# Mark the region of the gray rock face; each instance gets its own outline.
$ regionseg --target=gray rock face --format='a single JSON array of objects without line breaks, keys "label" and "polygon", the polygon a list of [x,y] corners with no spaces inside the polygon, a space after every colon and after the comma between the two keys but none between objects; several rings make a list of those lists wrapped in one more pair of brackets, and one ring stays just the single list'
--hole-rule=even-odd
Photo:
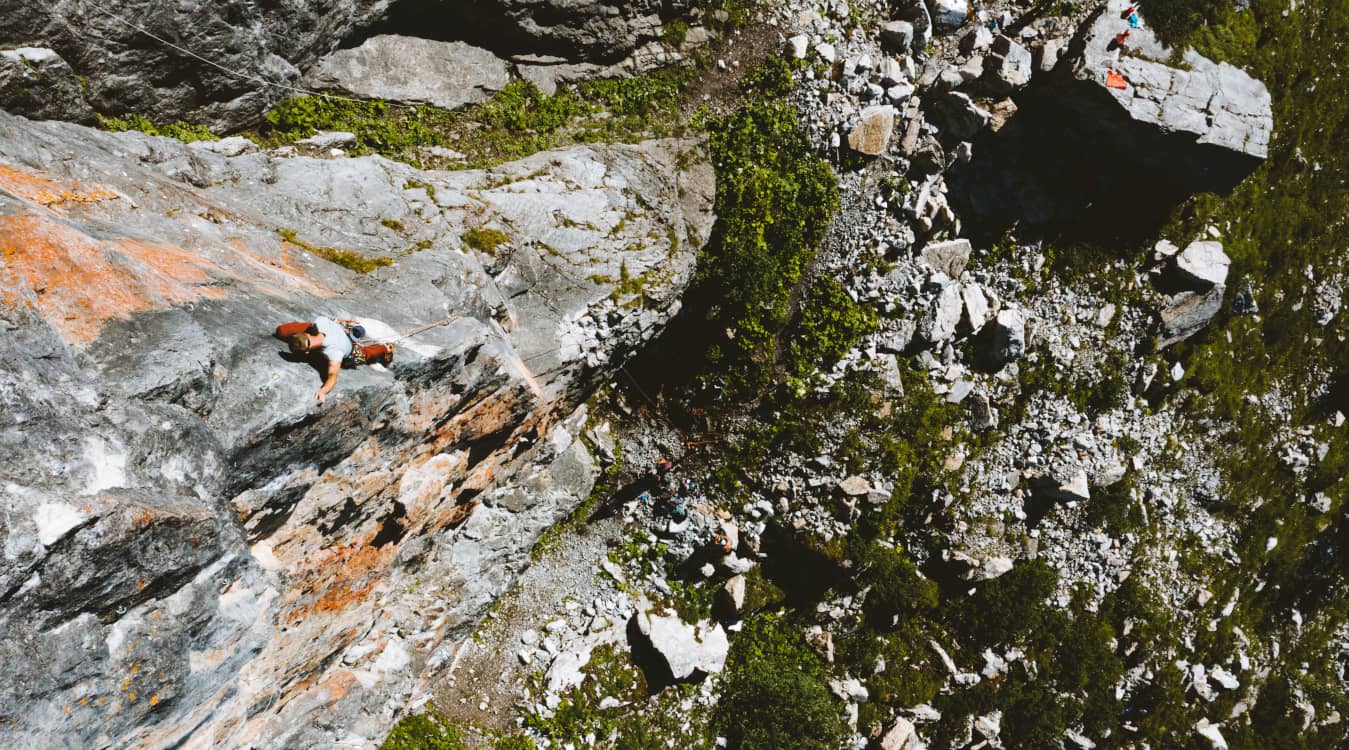
[{"label": "gray rock face", "polygon": [[972,250],[972,246],[969,240],[964,238],[946,241],[930,242],[924,246],[921,257],[928,266],[943,273],[951,279],[959,278],[967,266]]},{"label": "gray rock face", "polygon": [[988,112],[973,102],[969,96],[960,92],[951,91],[938,96],[935,101],[935,109],[947,133],[958,140],[972,140],[989,122],[990,117]]},{"label": "gray rock face", "polygon": [[706,621],[691,625],[683,622],[676,614],[661,615],[648,611],[634,614],[638,631],[667,665],[675,680],[684,680],[694,677],[700,673],[704,675],[718,673],[722,670],[729,650],[729,641],[725,631],[720,624]]},{"label": "gray rock face", "polygon": [[910,52],[915,40],[915,28],[913,23],[903,20],[887,21],[881,28],[880,37],[884,46],[891,51],[903,54]]},{"label": "gray rock face", "polygon": [[23,47],[10,50],[0,50],[0,102],[13,112],[37,119],[57,119],[83,122],[93,119],[93,110],[85,98],[81,84],[70,66],[54,51],[46,48]]},{"label": "gray rock face", "polygon": [[1225,283],[1230,265],[1230,258],[1224,253],[1221,242],[1211,241],[1195,241],[1186,246],[1186,248],[1175,256],[1175,268],[1182,280],[1201,289]]},{"label": "gray rock face", "polygon": [[958,28],[964,24],[968,16],[969,6],[967,0],[926,0],[931,7],[931,14],[937,28],[948,31]]},{"label": "gray rock face", "polygon": [[[598,469],[580,440],[586,394],[611,374],[606,364],[653,337],[673,311],[711,225],[712,173],[696,142],[666,141],[545,153],[488,171],[423,172],[381,159],[278,158],[257,152],[234,156],[134,133],[110,134],[62,123],[35,123],[0,113],[0,162],[6,164],[0,201],[0,322],[13,349],[0,366],[0,533],[8,555],[0,576],[0,745],[7,747],[212,747],[297,748],[376,745],[398,712],[452,657],[487,607],[524,569],[533,540],[588,495]],[[376,337],[454,315],[451,322],[399,343],[395,364],[345,371],[324,407],[312,403],[320,376],[268,335],[277,323],[323,315],[359,317]],[[396,261],[367,275],[355,274],[278,237],[276,228],[293,229],[304,242]],[[465,247],[460,236],[470,227],[495,227],[509,238],[490,255]],[[641,304],[615,292],[622,264],[643,284]]]},{"label": "gray rock face", "polygon": [[875,156],[882,154],[886,151],[894,129],[895,109],[887,105],[869,107],[862,111],[859,123],[849,134],[848,141],[850,148],[864,155]]},{"label": "gray rock face", "polygon": [[921,332],[925,340],[931,343],[938,343],[953,338],[963,314],[963,303],[960,283],[950,282],[943,288],[922,322]]},{"label": "gray rock face", "polygon": [[[96,110],[110,114],[141,113],[158,120],[186,119],[227,129],[252,122],[271,103],[288,93],[232,75],[153,40],[119,20],[144,26],[152,33],[234,71],[270,82],[295,85],[301,72],[353,32],[381,19],[391,0],[327,0],[299,3],[162,4],[151,0],[111,0],[95,4],[69,0],[34,3],[21,0],[0,0],[0,46],[43,46],[52,48],[88,83],[87,100]],[[0,100],[0,107],[25,112],[8,98]]]},{"label": "gray rock face", "polygon": [[1033,59],[1031,53],[1024,47],[1005,36],[999,36],[992,44],[992,51],[984,58],[982,84],[997,96],[1004,96],[1028,84],[1033,73]]},{"label": "gray rock face", "polygon": [[[1128,0],[1111,0],[1093,18],[1081,26],[1069,49],[1069,63],[1058,68],[1077,85],[1060,89],[1061,102],[1082,114],[1126,152],[1145,156],[1148,163],[1165,164],[1169,178],[1183,177],[1222,189],[1248,174],[1267,154],[1273,126],[1271,99],[1265,85],[1227,63],[1215,63],[1190,50],[1183,54],[1185,69],[1172,67],[1163,62],[1172,58],[1172,50],[1161,44],[1146,26],[1131,32],[1122,55],[1113,40],[1120,31],[1119,15]],[[1111,69],[1123,77],[1126,83],[1123,89],[1106,86],[1106,72]]]},{"label": "gray rock face", "polygon": [[[612,0],[491,0],[437,4],[432,11],[416,0],[316,0],[281,3],[193,3],[165,5],[153,0],[114,0],[93,4],[75,0],[35,3],[22,0],[0,0],[0,47],[49,47],[68,63],[73,72],[88,82],[85,100],[97,111],[109,114],[141,113],[159,122],[183,119],[225,130],[251,125],[269,105],[295,92],[264,83],[295,86],[320,58],[384,21],[415,36],[423,29],[462,29],[468,42],[490,47],[494,54],[523,63],[608,65],[619,62],[644,45],[660,39],[663,22],[690,14],[689,0],[620,2]],[[2,96],[0,108],[35,114],[24,96]],[[194,54],[185,54],[128,26],[134,23]],[[428,69],[417,74],[388,72],[430,81]],[[234,75],[192,56],[197,55],[238,74]],[[84,120],[87,112],[70,110]]]},{"label": "gray rock face", "polygon": [[505,62],[486,50],[461,42],[443,42],[398,35],[373,36],[357,48],[337,51],[323,58],[306,77],[306,85],[327,90],[335,90],[363,98],[382,99],[413,104],[430,104],[450,110],[481,101],[502,88],[510,81],[510,73]]},{"label": "gray rock face", "polygon": [[[612,64],[621,60],[646,43],[660,38],[664,21],[688,15],[694,4],[689,0],[491,0],[487,2],[447,4],[442,21],[459,25],[463,28],[484,30],[478,43],[492,47],[495,52],[522,62],[530,60],[547,62],[546,58],[560,58],[565,61]],[[418,13],[418,5],[408,5],[409,11]]]},{"label": "gray rock face", "polygon": [[990,353],[992,359],[995,363],[1002,364],[1018,359],[1025,353],[1025,334],[1026,322],[1024,313],[1020,310],[1008,309],[998,313],[994,320],[992,351]]},{"label": "gray rock face", "polygon": [[1203,292],[1185,291],[1167,298],[1159,312],[1160,326],[1160,335],[1157,348],[1164,348],[1190,337],[1202,330],[1221,309],[1225,287],[1220,285]]}]

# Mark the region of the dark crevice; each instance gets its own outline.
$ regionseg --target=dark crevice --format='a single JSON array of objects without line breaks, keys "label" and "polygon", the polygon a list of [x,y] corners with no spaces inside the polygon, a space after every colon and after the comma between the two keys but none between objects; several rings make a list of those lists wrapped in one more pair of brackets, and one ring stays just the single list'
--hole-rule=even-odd
[{"label": "dark crevice", "polygon": [[406,530],[400,520],[407,516],[405,507],[400,501],[394,500],[390,511],[380,520],[379,529],[371,544],[377,549],[399,541],[405,536]]}]

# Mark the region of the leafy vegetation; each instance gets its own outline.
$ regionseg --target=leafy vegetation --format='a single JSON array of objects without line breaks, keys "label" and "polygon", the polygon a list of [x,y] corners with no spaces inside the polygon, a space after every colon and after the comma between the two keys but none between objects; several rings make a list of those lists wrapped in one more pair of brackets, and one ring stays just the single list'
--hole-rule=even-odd
[{"label": "leafy vegetation", "polygon": [[466,750],[466,746],[459,731],[438,714],[432,712],[409,716],[396,724],[380,747],[380,750]]},{"label": "leafy vegetation", "polygon": [[187,143],[206,140],[211,142],[219,138],[207,126],[179,121],[161,125],[157,125],[147,117],[134,113],[121,117],[98,117],[99,126],[111,132],[121,132],[132,131],[144,133],[148,135],[172,138]]},{"label": "leafy vegetation", "polygon": [[[712,346],[708,356],[714,369],[726,374],[728,392],[744,394],[760,390],[770,383],[778,357],[778,338],[791,320],[792,299],[838,204],[837,182],[827,163],[816,155],[791,106],[782,100],[791,82],[791,63],[774,57],[745,79],[745,103],[730,114],[706,122],[713,161],[718,173],[714,238],[700,258],[697,281],[719,299],[717,319],[732,333],[730,339]],[[813,344],[818,354],[836,351],[843,345],[840,335],[827,339],[824,332]],[[835,333],[844,335],[859,328],[853,318],[838,323]]]},{"label": "leafy vegetation", "polygon": [[716,724],[726,735],[732,747],[744,750],[776,750],[789,747],[801,750],[837,750],[847,732],[839,705],[834,702],[827,685],[828,673],[824,660],[807,645],[798,627],[777,616],[767,615],[750,620],[732,645],[725,669],[723,694],[716,708]]},{"label": "leafy vegetation", "polygon": [[[603,142],[631,142],[645,138],[674,135],[684,132],[685,122],[680,113],[680,96],[695,73],[692,67],[665,69],[634,78],[596,80],[559,88],[555,95],[546,95],[531,82],[515,79],[490,99],[456,112],[427,105],[409,106],[380,101],[361,102],[322,96],[305,96],[282,101],[265,115],[265,124],[251,136],[266,145],[279,145],[310,137],[320,130],[347,131],[357,136],[353,154],[376,153],[420,167],[477,168],[517,159],[539,151],[580,143]],[[437,157],[430,147],[438,147],[462,154],[462,159]]]}]

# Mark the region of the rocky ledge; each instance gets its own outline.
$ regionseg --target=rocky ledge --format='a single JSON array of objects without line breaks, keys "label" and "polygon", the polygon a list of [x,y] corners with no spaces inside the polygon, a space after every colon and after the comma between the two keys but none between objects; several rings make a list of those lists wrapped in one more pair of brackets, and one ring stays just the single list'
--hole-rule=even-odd
[{"label": "rocky ledge", "polygon": [[[453,659],[460,641],[525,566],[533,540],[589,493],[596,470],[580,435],[586,395],[673,313],[712,223],[713,176],[698,142],[672,140],[551,152],[487,171],[424,172],[379,158],[318,158],[261,152],[241,139],[191,145],[135,134],[112,134],[0,114],[0,319],[9,347],[0,370],[0,501],[5,561],[0,587],[0,742],[9,747],[366,747],[379,740],[398,711]],[[452,316],[452,321],[400,344],[395,364],[346,371],[325,407],[312,403],[320,376],[268,336],[275,323],[319,314],[360,317],[376,336]],[[375,270],[359,275],[323,257]]]},{"label": "rocky ledge", "polygon": [[[410,83],[426,83],[432,90],[430,99],[419,87],[408,100],[441,104],[444,95],[461,104],[474,99],[445,94],[440,80],[418,69],[444,74],[443,57],[465,47],[470,62],[496,56],[517,64],[521,76],[548,88],[560,81],[627,73],[660,62],[665,23],[692,21],[691,45],[705,38],[701,11],[686,0],[622,2],[610,0],[497,0],[446,3],[417,0],[326,0],[315,2],[206,4],[191,3],[166,9],[149,0],[112,0],[100,3],[66,0],[38,3],[0,0],[0,107],[33,117],[87,122],[98,112],[111,115],[142,114],[162,123],[182,118],[227,132],[254,123],[271,104],[291,94],[304,75],[314,70],[318,86],[333,83],[361,95],[387,99],[406,92]],[[399,37],[383,37],[375,50],[356,46],[381,30],[423,37],[401,51],[397,70],[379,66]],[[457,79],[473,78],[472,87],[491,83],[491,71],[506,64],[496,60],[450,74]],[[371,66],[391,77],[392,89],[367,92],[361,84]],[[319,65],[319,59],[343,47],[358,47]]]}]

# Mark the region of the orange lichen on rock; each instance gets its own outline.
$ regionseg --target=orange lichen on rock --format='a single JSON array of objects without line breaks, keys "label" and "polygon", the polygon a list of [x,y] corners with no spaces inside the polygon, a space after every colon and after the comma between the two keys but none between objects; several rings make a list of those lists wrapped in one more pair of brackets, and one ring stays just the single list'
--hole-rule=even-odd
[{"label": "orange lichen on rock", "polygon": [[[93,341],[106,320],[126,317],[135,312],[167,307],[202,297],[222,298],[223,291],[209,286],[214,264],[181,248],[130,239],[99,241],[57,220],[31,216],[0,216],[0,253],[5,257],[0,277],[5,287],[18,289],[61,334],[68,343],[83,345]],[[4,304],[12,305],[14,301],[7,297]]]},{"label": "orange lichen on rock", "polygon": [[343,610],[363,600],[372,590],[386,572],[388,563],[396,552],[394,544],[380,548],[369,545],[375,535],[371,532],[350,544],[320,551],[307,557],[303,569],[296,571],[295,582],[289,597],[291,608],[284,616],[291,622],[299,622],[318,614],[329,614]]},{"label": "orange lichen on rock", "polygon": [[22,199],[47,207],[57,207],[73,204],[89,204],[119,198],[119,193],[101,186],[90,186],[86,188],[78,183],[70,186],[60,184],[50,179],[0,163],[0,189]]}]

